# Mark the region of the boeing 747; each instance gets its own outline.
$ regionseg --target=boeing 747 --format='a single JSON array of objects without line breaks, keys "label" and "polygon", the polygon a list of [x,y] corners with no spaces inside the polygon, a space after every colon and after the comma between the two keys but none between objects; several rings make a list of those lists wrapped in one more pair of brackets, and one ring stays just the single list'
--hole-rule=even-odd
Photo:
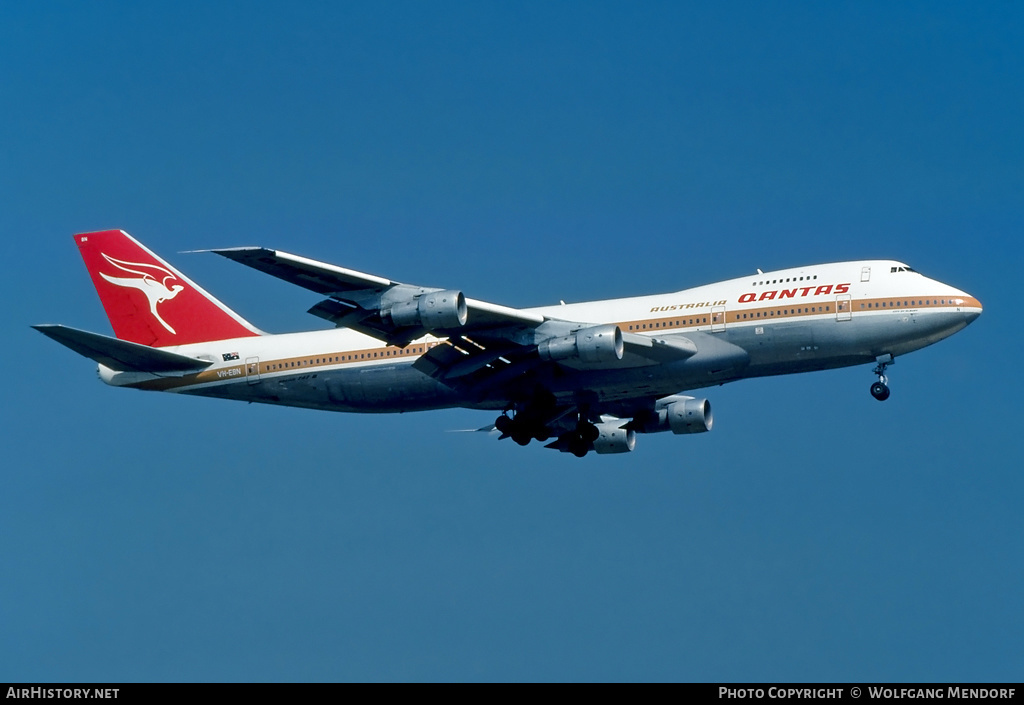
[{"label": "boeing 747", "polygon": [[334,324],[332,329],[274,335],[259,330],[122,230],[78,234],[74,238],[117,337],[52,324],[33,327],[98,364],[101,379],[109,385],[335,411],[388,413],[462,407],[499,412],[491,427],[523,446],[534,440],[575,455],[632,452],[638,433],[693,434],[712,430],[711,402],[684,393],[747,378],[874,364],[871,394],[882,402],[890,396],[885,372],[895,359],[960,331],[982,313],[981,303],[969,294],[918,273],[900,261],[874,260],[823,264],[766,272],[665,294],[518,310],[465,297],[462,291],[412,285],[257,246],[210,251],[324,296],[309,312]]}]

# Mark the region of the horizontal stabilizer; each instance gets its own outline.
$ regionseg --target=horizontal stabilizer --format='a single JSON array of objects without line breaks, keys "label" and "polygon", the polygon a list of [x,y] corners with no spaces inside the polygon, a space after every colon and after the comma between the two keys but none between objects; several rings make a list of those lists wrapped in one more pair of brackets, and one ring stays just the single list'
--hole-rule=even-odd
[{"label": "horizontal stabilizer", "polygon": [[131,371],[153,373],[177,373],[194,372],[204,369],[214,363],[195,358],[61,325],[54,324],[32,325],[32,327],[54,340],[80,354],[116,371]]}]

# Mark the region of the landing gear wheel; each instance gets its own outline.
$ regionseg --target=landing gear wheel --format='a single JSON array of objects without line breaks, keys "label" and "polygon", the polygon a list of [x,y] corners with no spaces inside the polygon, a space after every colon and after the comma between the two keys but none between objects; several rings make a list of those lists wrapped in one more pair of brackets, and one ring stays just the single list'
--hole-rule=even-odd
[{"label": "landing gear wheel", "polygon": [[568,448],[571,453],[577,457],[582,458],[586,456],[589,450],[589,442],[583,440],[582,438],[575,437],[569,441]]},{"label": "landing gear wheel", "polygon": [[509,434],[513,426],[513,420],[508,416],[503,414],[496,419],[494,424],[496,429],[503,434]]},{"label": "landing gear wheel", "polygon": [[880,401],[884,401],[890,397],[890,390],[887,385],[880,381],[872,384],[870,390],[873,397]]},{"label": "landing gear wheel", "polygon": [[514,429],[511,435],[512,439],[518,444],[522,446],[528,446],[533,437],[528,433],[520,429]]}]

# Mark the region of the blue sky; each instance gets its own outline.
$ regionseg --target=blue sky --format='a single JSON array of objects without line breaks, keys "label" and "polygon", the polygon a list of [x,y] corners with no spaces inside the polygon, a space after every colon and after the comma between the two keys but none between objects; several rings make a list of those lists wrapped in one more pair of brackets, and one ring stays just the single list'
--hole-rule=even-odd
[{"label": "blue sky", "polygon": [[[4,282],[6,397],[0,416],[6,458],[0,502],[0,681],[399,680],[1019,681],[1024,665],[1020,326],[1008,304],[1018,299],[1024,218],[1024,11],[1018,3],[302,3],[52,3],[0,5],[0,226],[8,243]],[[74,232],[126,228],[258,326],[277,333],[321,326],[304,312],[318,297],[212,255],[177,254],[185,250],[259,244],[515,307],[669,291],[764,269],[845,259],[892,257],[981,298],[986,313],[967,330],[892,367],[890,401],[871,400],[869,366],[708,389],[717,418],[714,432],[696,437],[644,436],[630,456],[577,458],[450,430],[487,424],[491,415],[461,410],[397,416],[342,415],[110,389],[96,379],[94,366],[28,328],[56,321],[105,333],[111,331],[70,237]]]}]

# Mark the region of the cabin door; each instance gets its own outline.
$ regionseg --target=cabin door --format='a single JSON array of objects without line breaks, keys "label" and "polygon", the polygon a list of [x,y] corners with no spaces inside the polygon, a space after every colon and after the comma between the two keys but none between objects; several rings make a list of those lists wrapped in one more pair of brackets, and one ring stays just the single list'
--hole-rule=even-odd
[{"label": "cabin door", "polygon": [[718,306],[713,308],[712,307],[711,322],[711,332],[723,332],[726,328],[726,310],[724,306]]},{"label": "cabin door", "polygon": [[259,357],[246,357],[245,372],[248,384],[255,384],[260,382]]},{"label": "cabin door", "polygon": [[852,312],[852,306],[851,295],[847,294],[837,295],[836,302],[836,321],[847,321],[851,320]]}]

